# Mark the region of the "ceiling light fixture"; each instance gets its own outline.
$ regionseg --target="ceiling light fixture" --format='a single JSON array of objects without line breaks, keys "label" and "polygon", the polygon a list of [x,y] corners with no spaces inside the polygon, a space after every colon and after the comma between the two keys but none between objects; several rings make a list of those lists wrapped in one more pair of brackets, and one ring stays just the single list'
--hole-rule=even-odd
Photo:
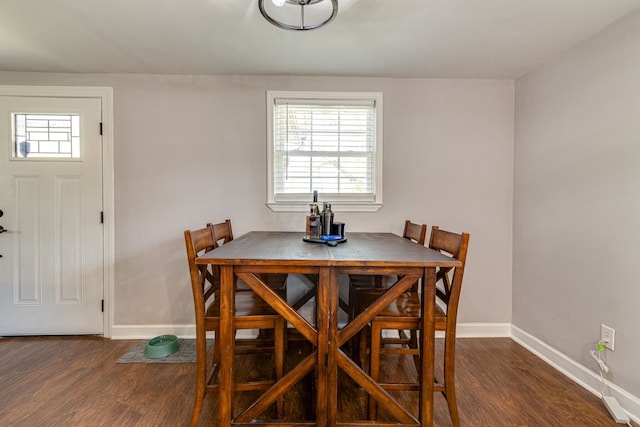
[{"label": "ceiling light fixture", "polygon": [[273,25],[282,29],[293,30],[310,30],[321,27],[330,22],[334,19],[338,12],[338,0],[258,0],[259,9],[264,18]]}]

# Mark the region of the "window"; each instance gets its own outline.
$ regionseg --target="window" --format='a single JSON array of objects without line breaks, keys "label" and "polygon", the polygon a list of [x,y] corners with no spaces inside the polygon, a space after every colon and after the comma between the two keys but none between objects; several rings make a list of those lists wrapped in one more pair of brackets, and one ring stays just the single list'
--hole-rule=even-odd
[{"label": "window", "polygon": [[13,158],[46,159],[60,158],[73,159],[80,159],[80,116],[76,114],[48,114],[12,113],[13,141]]},{"label": "window", "polygon": [[382,201],[382,93],[275,92],[270,90],[267,94],[268,129],[268,205],[275,211],[306,211],[312,199],[313,190],[317,190],[321,200],[331,203],[335,211],[374,211],[380,208]]}]

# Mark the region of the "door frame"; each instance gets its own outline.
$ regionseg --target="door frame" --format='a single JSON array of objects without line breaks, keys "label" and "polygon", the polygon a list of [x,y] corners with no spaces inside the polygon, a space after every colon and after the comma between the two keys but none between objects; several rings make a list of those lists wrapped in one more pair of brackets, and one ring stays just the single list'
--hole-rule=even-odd
[{"label": "door frame", "polygon": [[89,98],[100,99],[102,114],[102,200],[104,216],[103,231],[103,296],[104,300],[103,323],[103,336],[111,339],[113,321],[114,281],[115,241],[114,214],[114,187],[113,100],[113,87],[71,86],[37,86],[15,85],[0,85],[0,96],[29,97],[50,97]]}]

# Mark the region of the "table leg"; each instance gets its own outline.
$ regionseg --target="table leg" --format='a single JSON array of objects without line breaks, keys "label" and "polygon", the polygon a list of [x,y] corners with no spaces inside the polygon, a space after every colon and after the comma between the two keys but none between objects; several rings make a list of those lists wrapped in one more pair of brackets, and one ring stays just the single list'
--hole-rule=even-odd
[{"label": "table leg", "polygon": [[434,378],[434,349],[435,327],[435,302],[436,268],[425,268],[422,284],[423,303],[421,306],[421,315],[420,319],[421,323],[420,346],[420,382],[419,415],[420,425],[424,427],[433,425]]},{"label": "table leg", "polygon": [[221,368],[219,372],[219,425],[222,427],[231,426],[233,415],[233,378],[234,344],[233,322],[234,312],[234,274],[232,266],[221,266],[220,301],[220,326],[219,335],[214,338],[219,340],[221,357],[220,362]]},{"label": "table leg", "polygon": [[326,360],[327,361],[328,397],[327,406],[327,422],[329,426],[333,426],[337,424],[338,420],[337,408],[338,392],[338,355],[339,345],[338,326],[339,304],[339,290],[338,275],[335,269],[330,269],[328,277],[327,286],[329,294],[328,307],[329,318],[328,321],[328,352]]},{"label": "table leg", "polygon": [[330,302],[330,291],[329,282],[330,268],[321,268],[319,272],[317,291],[317,303],[317,328],[318,332],[317,343],[317,391],[316,420],[318,426],[324,427],[328,425],[328,399],[330,392],[330,383],[328,376],[329,339],[328,335],[330,318],[329,310]]}]

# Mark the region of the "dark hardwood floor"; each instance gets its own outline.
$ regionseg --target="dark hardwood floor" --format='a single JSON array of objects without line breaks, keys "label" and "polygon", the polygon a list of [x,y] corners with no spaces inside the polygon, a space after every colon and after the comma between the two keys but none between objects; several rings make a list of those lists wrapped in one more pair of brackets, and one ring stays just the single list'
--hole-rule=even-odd
[{"label": "dark hardwood floor", "polygon": [[[92,337],[41,337],[37,338],[0,338],[0,426],[186,426],[191,412],[195,364],[115,364],[116,360],[138,341],[115,341]],[[463,426],[616,426],[599,399],[571,381],[510,339],[496,339],[460,339],[458,343],[457,366],[458,405]],[[364,418],[365,395],[349,380],[342,378],[340,388],[342,396],[338,413],[343,420]],[[286,412],[289,416],[312,417],[311,381],[295,389],[286,396]],[[406,355],[385,360],[384,369],[386,373],[416,375],[412,364]],[[206,396],[200,425],[217,425],[216,406],[217,396]],[[438,395],[435,399],[435,426],[451,426],[444,398]],[[256,375],[256,367],[270,365],[239,357],[237,371],[249,375]],[[417,393],[406,392],[398,396],[407,406],[416,410]],[[236,394],[237,407],[246,404],[247,394]],[[302,355],[293,347],[287,354],[292,359]]]}]

